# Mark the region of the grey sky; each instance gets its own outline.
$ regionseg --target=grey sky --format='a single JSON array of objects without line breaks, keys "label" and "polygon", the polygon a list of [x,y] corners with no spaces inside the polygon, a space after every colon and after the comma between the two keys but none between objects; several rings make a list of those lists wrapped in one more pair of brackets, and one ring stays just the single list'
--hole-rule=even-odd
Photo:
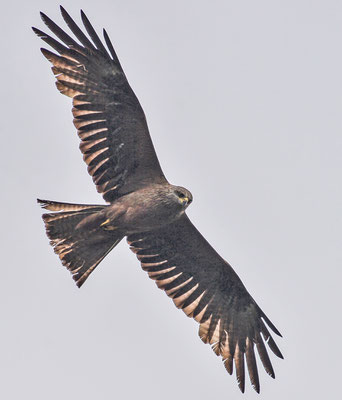
[{"label": "grey sky", "polygon": [[[232,264],[251,294],[285,337],[276,340],[285,357],[284,361],[271,357],[277,377],[274,382],[260,367],[261,399],[320,398],[338,399],[339,395],[341,347],[339,343],[341,328],[341,253],[342,83],[342,3],[338,1],[187,1],[126,1],[76,1],[62,3],[79,22],[79,8],[83,9],[99,33],[106,26],[132,87],[142,103],[160,162],[169,182],[190,188],[195,198],[187,214],[215,249]],[[27,399],[157,399],[258,398],[248,383],[245,395],[240,394],[235,379],[227,374],[220,360],[197,336],[198,325],[174,307],[170,299],[147,277],[124,241],[105,259],[80,291],[54,254],[45,235],[36,197],[72,202],[101,203],[78,149],[78,140],[72,121],[70,100],[57,92],[49,64],[39,52],[42,43],[29,28],[33,25],[43,29],[39,14],[41,9],[58,23],[62,22],[57,1],[8,2],[1,12],[2,82],[2,154],[0,159],[2,175],[2,276],[0,284],[1,341],[0,348],[0,397],[8,400]]]}]

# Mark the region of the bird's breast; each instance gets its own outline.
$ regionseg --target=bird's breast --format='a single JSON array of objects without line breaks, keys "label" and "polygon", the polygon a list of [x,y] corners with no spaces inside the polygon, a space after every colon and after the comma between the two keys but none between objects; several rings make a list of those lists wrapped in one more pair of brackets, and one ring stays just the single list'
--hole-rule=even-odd
[{"label": "bird's breast", "polygon": [[154,193],[138,193],[133,193],[120,199],[120,207],[126,211],[120,216],[120,225],[124,231],[130,233],[155,230],[172,222],[178,218],[183,212],[182,208],[178,204],[170,202],[162,196],[158,196]]}]

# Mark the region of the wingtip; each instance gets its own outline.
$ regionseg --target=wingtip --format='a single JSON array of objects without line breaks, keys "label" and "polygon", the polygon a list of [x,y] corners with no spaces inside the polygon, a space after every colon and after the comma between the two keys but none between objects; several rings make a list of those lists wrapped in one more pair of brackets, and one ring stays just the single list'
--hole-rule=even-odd
[{"label": "wingtip", "polygon": [[40,16],[44,23],[45,23],[45,22],[48,18],[46,14],[41,11],[40,12]]},{"label": "wingtip", "polygon": [[260,394],[260,386],[253,386],[255,385],[252,386],[255,391],[259,394]]},{"label": "wingtip", "polygon": [[51,53],[48,49],[42,48],[40,48],[41,53],[50,61],[49,56],[50,58]]},{"label": "wingtip", "polygon": [[32,27],[33,32],[40,38],[44,38],[45,37],[46,39],[47,35],[44,32],[39,29],[35,27]]},{"label": "wingtip", "polygon": [[66,10],[61,4],[60,7],[60,11],[63,18],[67,23],[67,20],[71,18],[69,14]]},{"label": "wingtip", "polygon": [[88,22],[88,24],[90,23],[85,13],[82,9],[80,9],[80,13],[83,24],[86,25]]},{"label": "wingtip", "polygon": [[272,327],[271,325],[271,328],[275,334],[276,334],[280,337],[282,338],[283,336],[282,335],[277,328],[273,325]]},{"label": "wingtip", "polygon": [[244,382],[239,382],[238,385],[241,392],[244,393],[245,391],[245,387]]},{"label": "wingtip", "polygon": [[276,327],[270,320],[262,310],[258,307],[260,314],[261,312],[261,317],[266,323],[274,333],[278,335],[280,337],[282,337],[281,333],[279,331]]}]

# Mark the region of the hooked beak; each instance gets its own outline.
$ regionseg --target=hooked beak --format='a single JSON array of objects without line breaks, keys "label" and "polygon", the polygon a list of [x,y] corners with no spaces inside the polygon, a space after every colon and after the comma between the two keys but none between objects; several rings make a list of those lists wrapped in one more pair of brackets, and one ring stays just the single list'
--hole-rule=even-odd
[{"label": "hooked beak", "polygon": [[189,203],[189,198],[187,197],[183,197],[185,198],[181,198],[180,201],[183,206],[187,206]]}]

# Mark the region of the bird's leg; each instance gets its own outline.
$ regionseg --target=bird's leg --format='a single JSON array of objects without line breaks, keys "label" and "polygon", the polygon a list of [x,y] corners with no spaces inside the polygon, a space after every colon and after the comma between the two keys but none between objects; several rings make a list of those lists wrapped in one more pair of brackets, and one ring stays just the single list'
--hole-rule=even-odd
[{"label": "bird's leg", "polygon": [[108,219],[106,220],[102,223],[100,224],[101,228],[102,226],[104,230],[109,230],[111,231],[117,229],[117,227],[113,226],[107,226],[111,221],[112,220]]}]

